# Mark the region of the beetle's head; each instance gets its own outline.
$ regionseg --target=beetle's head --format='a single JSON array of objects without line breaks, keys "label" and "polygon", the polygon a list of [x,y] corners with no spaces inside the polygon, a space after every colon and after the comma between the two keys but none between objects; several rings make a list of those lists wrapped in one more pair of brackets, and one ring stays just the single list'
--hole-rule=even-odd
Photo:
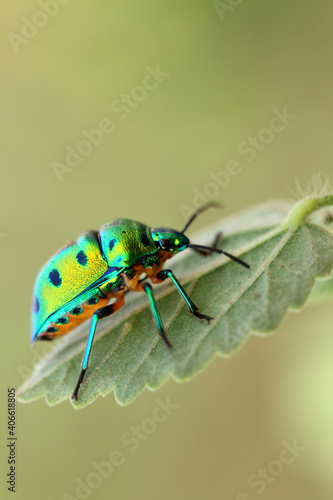
[{"label": "beetle's head", "polygon": [[189,246],[190,242],[188,238],[181,232],[172,229],[166,228],[153,228],[151,231],[152,237],[155,242],[160,249],[175,254],[185,249]]},{"label": "beetle's head", "polygon": [[[247,263],[229,253],[215,247],[211,247],[195,244],[191,244],[189,239],[184,234],[187,229],[200,213],[212,206],[220,206],[215,203],[208,203],[196,211],[189,219],[182,230],[178,231],[167,228],[157,228],[151,229],[151,235],[160,251],[161,250],[175,254],[187,248],[191,248],[202,255],[207,255],[212,252],[225,255],[239,264],[247,268],[251,267]],[[169,255],[166,258],[173,256]]]},{"label": "beetle's head", "polygon": [[209,203],[202,207],[195,212],[190,218],[185,225],[183,229],[179,231],[172,229],[163,227],[161,228],[155,228],[151,229],[151,233],[152,237],[159,249],[175,254],[189,247],[194,247],[190,243],[189,239],[185,236],[185,232],[189,226],[195,219],[199,214],[211,206],[217,205],[213,203]]}]

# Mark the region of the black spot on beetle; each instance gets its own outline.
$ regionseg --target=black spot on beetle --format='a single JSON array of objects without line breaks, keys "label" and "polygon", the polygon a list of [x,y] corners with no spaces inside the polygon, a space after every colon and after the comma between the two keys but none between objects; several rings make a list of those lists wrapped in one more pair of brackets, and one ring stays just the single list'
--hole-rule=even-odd
[{"label": "black spot on beetle", "polygon": [[77,307],[71,310],[71,312],[72,315],[78,315],[82,313],[83,312],[83,308],[81,307]]},{"label": "black spot on beetle", "polygon": [[34,297],[33,308],[34,313],[37,314],[40,308],[40,304],[38,299],[35,295]]},{"label": "black spot on beetle", "polygon": [[64,317],[59,318],[56,322],[58,324],[66,324],[70,321],[69,320],[66,316]]},{"label": "black spot on beetle", "polygon": [[124,234],[126,234],[126,231],[124,230],[121,232]]},{"label": "black spot on beetle", "polygon": [[99,298],[95,296],[91,298],[86,302],[90,305],[94,305],[98,303],[99,299]]},{"label": "black spot on beetle", "polygon": [[107,298],[107,294],[106,294],[101,290],[99,289],[97,292],[99,297],[102,298]]},{"label": "black spot on beetle", "polygon": [[47,335],[45,334],[37,338],[37,340],[41,340],[45,341],[46,339],[46,341],[53,340],[53,337],[51,335]]},{"label": "black spot on beetle", "polygon": [[146,234],[142,233],[141,236],[141,241],[143,245],[147,247],[148,246],[150,245],[150,242]]},{"label": "black spot on beetle", "polygon": [[84,266],[86,265],[88,260],[86,255],[83,250],[79,251],[77,255],[76,256],[77,261],[80,265]]},{"label": "black spot on beetle", "polygon": [[62,281],[59,271],[57,269],[53,269],[49,274],[49,278],[51,282],[54,286],[58,287],[61,285]]},{"label": "black spot on beetle", "polygon": [[57,331],[57,328],[55,327],[50,327],[46,329],[46,332],[49,333],[53,333]]},{"label": "black spot on beetle", "polygon": [[116,241],[115,239],[111,239],[109,242],[109,247],[110,251],[112,251],[114,246],[116,242]]}]

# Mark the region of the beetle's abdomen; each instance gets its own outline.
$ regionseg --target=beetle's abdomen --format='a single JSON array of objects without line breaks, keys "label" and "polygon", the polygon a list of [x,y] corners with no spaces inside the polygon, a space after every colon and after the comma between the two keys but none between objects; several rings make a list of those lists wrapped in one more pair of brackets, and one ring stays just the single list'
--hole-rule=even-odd
[{"label": "beetle's abdomen", "polygon": [[102,298],[96,294],[86,301],[75,305],[68,313],[60,315],[45,324],[45,328],[38,335],[38,340],[53,339],[66,334],[80,324],[93,315],[96,310],[107,305],[110,299],[108,297]]},{"label": "beetle's abdomen", "polygon": [[107,305],[111,299],[118,299],[123,297],[126,289],[125,277],[128,277],[123,274],[118,274],[96,289],[83,295],[85,298],[77,301],[73,301],[70,306],[65,306],[49,318],[38,333],[38,340],[49,340],[64,335],[89,318],[93,315],[95,311]]},{"label": "beetle's abdomen", "polygon": [[98,233],[92,231],[84,234],[75,241],[71,242],[57,252],[45,265],[41,270],[37,278],[34,290],[32,320],[32,339],[34,339],[40,329],[49,316],[59,310],[68,302],[73,299],[107,271],[108,266],[101,252],[98,237]]}]

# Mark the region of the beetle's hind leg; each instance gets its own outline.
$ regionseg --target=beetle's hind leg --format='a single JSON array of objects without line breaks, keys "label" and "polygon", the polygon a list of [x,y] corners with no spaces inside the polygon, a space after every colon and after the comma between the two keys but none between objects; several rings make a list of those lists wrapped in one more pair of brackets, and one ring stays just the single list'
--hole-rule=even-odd
[{"label": "beetle's hind leg", "polygon": [[120,297],[115,303],[107,305],[95,311],[92,317],[91,325],[84,356],[82,362],[81,367],[81,371],[78,380],[77,384],[73,392],[72,397],[73,400],[78,400],[78,395],[79,389],[83,381],[85,374],[87,370],[93,342],[97,324],[99,320],[112,314],[119,310],[124,304],[124,297]]}]

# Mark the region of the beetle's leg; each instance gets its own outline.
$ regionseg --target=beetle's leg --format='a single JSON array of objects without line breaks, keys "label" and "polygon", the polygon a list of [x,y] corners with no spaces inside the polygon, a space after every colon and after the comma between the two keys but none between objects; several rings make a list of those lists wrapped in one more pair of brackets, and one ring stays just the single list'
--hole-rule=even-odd
[{"label": "beetle's leg", "polygon": [[[191,248],[192,250],[201,255],[205,257],[213,253],[213,250],[206,250],[195,248]],[[211,246],[211,248],[217,248],[217,246],[222,236],[222,232],[218,232],[215,237]]]},{"label": "beetle's leg", "polygon": [[163,281],[167,278],[170,278],[174,284],[185,301],[191,313],[197,317],[209,321],[213,319],[212,317],[203,314],[198,311],[198,308],[193,302],[187,293],[173,273],[170,269],[166,269],[158,272],[156,276],[153,280],[155,282],[159,282]]},{"label": "beetle's leg", "polygon": [[163,324],[158,310],[156,302],[154,297],[152,288],[150,284],[148,283],[144,283],[143,285],[142,283],[142,288],[147,294],[153,315],[156,325],[158,332],[158,333],[163,340],[167,346],[168,348],[172,349],[173,347],[172,345],[166,336]]},{"label": "beetle's leg", "polygon": [[114,303],[101,308],[95,311],[93,315],[88,339],[84,355],[81,366],[81,372],[76,386],[72,395],[72,399],[77,400],[78,398],[78,392],[81,384],[82,384],[85,374],[87,370],[93,342],[97,324],[99,320],[110,315],[114,313],[121,308],[124,304],[124,299],[122,296],[118,301]]},{"label": "beetle's leg", "polygon": [[223,234],[222,231],[219,231],[215,236],[215,237],[213,241],[212,246],[213,248],[217,248],[218,244],[221,239]]}]

